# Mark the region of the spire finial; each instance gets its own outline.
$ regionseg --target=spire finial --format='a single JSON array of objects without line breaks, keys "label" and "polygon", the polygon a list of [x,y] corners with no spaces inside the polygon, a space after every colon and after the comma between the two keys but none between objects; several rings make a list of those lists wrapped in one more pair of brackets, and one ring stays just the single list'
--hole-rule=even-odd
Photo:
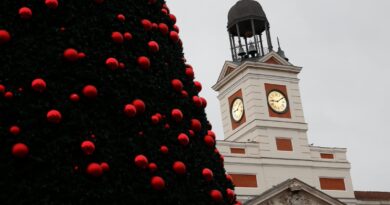
[{"label": "spire finial", "polygon": [[281,50],[280,42],[279,41],[279,37],[277,37],[278,47],[279,50]]},{"label": "spire finial", "polygon": [[284,52],[281,48],[280,44],[279,37],[277,37],[278,49],[277,53],[282,57],[288,61],[288,58],[286,57]]}]

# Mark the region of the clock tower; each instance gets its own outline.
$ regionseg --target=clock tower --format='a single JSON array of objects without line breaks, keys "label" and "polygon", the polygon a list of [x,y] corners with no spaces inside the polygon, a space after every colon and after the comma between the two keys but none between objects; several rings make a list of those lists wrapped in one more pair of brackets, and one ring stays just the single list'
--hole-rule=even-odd
[{"label": "clock tower", "polygon": [[[278,50],[274,51],[271,37],[270,24],[261,5],[256,0],[240,0],[229,10],[227,27],[231,49],[232,60],[225,63],[213,89],[218,92],[224,131],[224,140],[217,143],[218,148],[225,157],[225,167],[228,173],[232,176],[239,199],[250,204],[256,204],[251,202],[269,192],[276,186],[285,183],[301,183],[301,187],[306,185],[315,189],[325,196],[329,196],[344,203],[351,203],[355,200],[350,173],[350,165],[346,158],[346,148],[328,148],[309,145],[307,133],[308,127],[304,115],[298,76],[303,69],[289,62],[278,42]],[[329,204],[339,204],[333,201]]]}]

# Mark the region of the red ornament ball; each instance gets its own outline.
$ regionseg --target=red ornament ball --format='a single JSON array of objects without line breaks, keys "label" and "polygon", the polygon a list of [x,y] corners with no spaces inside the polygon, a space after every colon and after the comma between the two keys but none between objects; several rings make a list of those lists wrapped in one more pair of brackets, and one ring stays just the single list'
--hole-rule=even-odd
[{"label": "red ornament ball", "polygon": [[21,19],[26,20],[31,18],[32,16],[32,10],[29,8],[27,7],[23,7],[19,9],[19,14],[21,18]]},{"label": "red ornament ball", "polygon": [[193,130],[188,130],[189,133],[191,137],[195,136],[195,134]]},{"label": "red ornament ball", "polygon": [[159,44],[155,41],[150,41],[148,44],[149,50],[154,53],[159,51]]},{"label": "red ornament ball", "polygon": [[167,35],[169,33],[169,29],[167,25],[163,23],[160,23],[158,26],[160,31],[163,35]]},{"label": "red ornament ball", "polygon": [[200,98],[200,99],[202,103],[202,107],[205,108],[207,107],[207,100],[205,98],[201,97]]},{"label": "red ornament ball", "polygon": [[0,93],[4,93],[6,89],[6,87],[4,85],[0,84]]},{"label": "red ornament ball", "polygon": [[180,92],[183,90],[183,86],[184,87],[182,82],[178,79],[173,79],[171,82],[172,87],[176,92]]},{"label": "red ornament ball", "polygon": [[194,81],[195,88],[196,88],[199,93],[202,89],[202,84],[200,82],[196,81]]},{"label": "red ornament ball", "polygon": [[202,131],[201,130],[202,127],[200,121],[197,119],[192,119],[191,122],[191,129],[195,131],[196,132]]},{"label": "red ornament ball", "polygon": [[34,80],[33,80],[31,84],[33,90],[39,92],[43,92],[46,88],[46,83],[43,79],[39,78],[38,78]]},{"label": "red ornament ball", "polygon": [[165,183],[164,179],[158,176],[155,176],[151,178],[151,182],[150,182],[153,189],[159,191],[164,189],[165,187]]},{"label": "red ornament ball", "polygon": [[134,100],[132,104],[136,107],[136,109],[137,113],[141,113],[145,112],[146,107],[145,103],[141,100],[139,99],[135,99],[137,100]]},{"label": "red ornament ball", "polygon": [[147,31],[151,30],[153,27],[151,21],[147,20],[148,19],[145,19],[141,20],[141,23],[144,29]]},{"label": "red ornament ball", "polygon": [[187,67],[185,71],[186,76],[190,78],[190,79],[194,79],[194,73],[193,68],[189,67]]},{"label": "red ornament ball", "polygon": [[142,56],[138,58],[137,63],[138,61],[138,65],[141,69],[145,70],[148,70],[150,68],[151,64],[151,63],[148,57]]},{"label": "red ornament ball", "polygon": [[16,143],[18,144],[14,144],[12,148],[12,155],[18,158],[24,158],[28,155],[29,151],[29,148],[23,143]]},{"label": "red ornament ball", "polygon": [[205,142],[207,146],[212,147],[215,145],[215,141],[213,137],[208,135],[207,134],[204,138],[204,142]]},{"label": "red ornament ball", "polygon": [[179,27],[175,24],[173,27],[173,28],[178,34],[180,31]]},{"label": "red ornament ball", "polygon": [[121,33],[116,31],[117,32],[112,32],[112,33],[111,37],[114,42],[117,43],[123,43],[124,41],[124,37]]},{"label": "red ornament ball", "polygon": [[78,54],[78,59],[82,59],[86,57],[86,54],[82,52],[81,52],[79,53]]},{"label": "red ornament ball", "polygon": [[9,132],[13,135],[18,135],[21,131],[21,130],[18,126],[14,125],[9,128]]},{"label": "red ornament ball", "polygon": [[233,182],[233,178],[228,174],[226,174],[226,179],[231,182]]},{"label": "red ornament ball", "polygon": [[61,122],[62,118],[62,117],[61,113],[57,110],[50,110],[47,114],[47,119],[50,123],[57,124]]},{"label": "red ornament ball", "polygon": [[164,8],[160,10],[162,11],[161,12],[166,15],[168,15],[168,10]]},{"label": "red ornament ball", "polygon": [[101,166],[97,163],[90,163],[88,166],[86,171],[88,175],[95,177],[99,177],[102,176],[103,172],[103,170]]},{"label": "red ornament ball", "polygon": [[223,199],[223,197],[220,191],[213,189],[215,190],[211,190],[210,193],[211,198],[216,202],[221,202]]},{"label": "red ornament ball", "polygon": [[4,93],[4,97],[8,100],[12,99],[14,95],[12,92],[8,91],[9,92]]},{"label": "red ornament ball", "polygon": [[173,31],[171,31],[170,34],[170,39],[174,42],[176,43],[179,42],[179,36],[177,32]]},{"label": "red ornament ball", "polygon": [[6,30],[0,30],[0,45],[1,45],[10,41],[11,40],[11,36],[9,32]]},{"label": "red ornament ball", "polygon": [[149,163],[148,167],[151,172],[153,172],[157,171],[157,168],[158,170],[157,164],[153,163]]},{"label": "red ornament ball", "polygon": [[78,51],[72,48],[69,48],[65,50],[63,54],[64,58],[68,61],[72,62],[77,61],[79,56],[78,55]]},{"label": "red ornament ball", "polygon": [[137,108],[133,105],[132,104],[128,104],[126,105],[125,105],[124,109],[124,113],[129,117],[133,117],[135,116],[137,112]]},{"label": "red ornament ball", "polygon": [[184,175],[186,172],[186,166],[183,162],[179,161],[178,161],[174,162],[174,163],[172,167],[175,173],[180,175]]},{"label": "red ornament ball", "polygon": [[69,97],[69,99],[73,102],[78,102],[80,99],[79,95],[75,93],[72,93]]},{"label": "red ornament ball", "polygon": [[108,172],[110,169],[109,164],[105,162],[102,162],[100,165],[103,171],[104,172]]},{"label": "red ornament ball", "polygon": [[202,103],[201,99],[197,96],[193,96],[192,100],[193,98],[193,103],[194,103],[196,107],[202,107]]},{"label": "red ornament ball", "polygon": [[226,192],[227,196],[229,200],[233,200],[235,195],[234,191],[232,189],[228,188],[227,187]]},{"label": "red ornament ball", "polygon": [[118,68],[119,67],[119,63],[117,59],[112,57],[111,57],[107,59],[105,63],[106,65],[109,69],[114,70]]},{"label": "red ornament ball", "polygon": [[160,147],[160,152],[164,154],[168,154],[169,150],[168,147],[163,145],[163,146]]},{"label": "red ornament ball", "polygon": [[116,16],[117,20],[118,20],[122,22],[123,22],[127,19],[126,18],[123,14],[119,14]]},{"label": "red ornament ball", "polygon": [[143,155],[137,155],[134,160],[136,166],[140,168],[147,168],[148,164],[148,160],[147,157],[146,157]]},{"label": "red ornament ball", "polygon": [[215,140],[216,136],[215,133],[211,130],[208,130],[207,134],[208,133],[207,135],[212,136]]},{"label": "red ornament ball", "polygon": [[182,121],[183,118],[183,114],[180,109],[173,109],[171,112],[172,119],[176,122],[178,122]]},{"label": "red ornament ball", "polygon": [[82,92],[85,97],[90,98],[96,98],[98,94],[97,88],[93,85],[87,85],[83,88]]},{"label": "red ornament ball", "polygon": [[84,154],[88,155],[92,155],[95,150],[95,146],[93,142],[86,140],[87,141],[83,141],[81,144],[81,148],[84,153]]},{"label": "red ornament ball", "polygon": [[214,177],[212,170],[208,169],[209,168],[204,168],[202,171],[203,178],[207,181],[209,181],[213,180],[213,175]]},{"label": "red ornament ball", "polygon": [[181,97],[186,98],[188,97],[188,92],[184,90],[182,90],[181,93]]},{"label": "red ornament ball", "polygon": [[125,32],[124,35],[124,39],[128,41],[132,39],[133,37],[131,33],[129,32]]},{"label": "red ornament ball", "polygon": [[173,23],[174,24],[175,24],[177,19],[176,19],[175,15],[171,14],[169,14],[169,17]]},{"label": "red ornament ball", "polygon": [[188,145],[189,143],[189,138],[186,134],[182,133],[180,135],[179,133],[178,139],[179,143],[184,146]]},{"label": "red ornament ball", "polygon": [[160,122],[160,118],[156,115],[152,115],[154,116],[151,116],[151,121],[153,125],[154,123],[154,125],[159,123]]},{"label": "red ornament ball", "polygon": [[59,5],[58,0],[45,0],[45,2],[46,6],[50,9],[56,9],[58,6]]}]

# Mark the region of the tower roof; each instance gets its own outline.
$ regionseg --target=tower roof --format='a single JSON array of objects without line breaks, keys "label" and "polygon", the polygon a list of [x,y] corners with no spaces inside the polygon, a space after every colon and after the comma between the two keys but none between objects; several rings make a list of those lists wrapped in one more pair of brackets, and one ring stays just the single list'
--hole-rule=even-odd
[{"label": "tower roof", "polygon": [[228,28],[229,28],[238,23],[246,20],[253,19],[258,20],[267,21],[266,15],[261,6],[260,3],[254,0],[239,0],[230,10],[228,14]]}]

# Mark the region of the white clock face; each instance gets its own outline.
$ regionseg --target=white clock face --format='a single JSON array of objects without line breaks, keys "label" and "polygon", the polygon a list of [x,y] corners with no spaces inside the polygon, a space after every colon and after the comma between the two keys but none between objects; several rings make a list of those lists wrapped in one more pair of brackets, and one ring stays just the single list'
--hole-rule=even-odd
[{"label": "white clock face", "polygon": [[273,91],[271,91],[268,95],[268,103],[272,110],[278,113],[282,113],[286,111],[288,107],[288,102],[286,97],[282,92],[275,90]]},{"label": "white clock face", "polygon": [[234,100],[231,108],[231,114],[234,121],[238,122],[242,119],[244,112],[244,106],[243,102],[241,98],[238,98]]}]

